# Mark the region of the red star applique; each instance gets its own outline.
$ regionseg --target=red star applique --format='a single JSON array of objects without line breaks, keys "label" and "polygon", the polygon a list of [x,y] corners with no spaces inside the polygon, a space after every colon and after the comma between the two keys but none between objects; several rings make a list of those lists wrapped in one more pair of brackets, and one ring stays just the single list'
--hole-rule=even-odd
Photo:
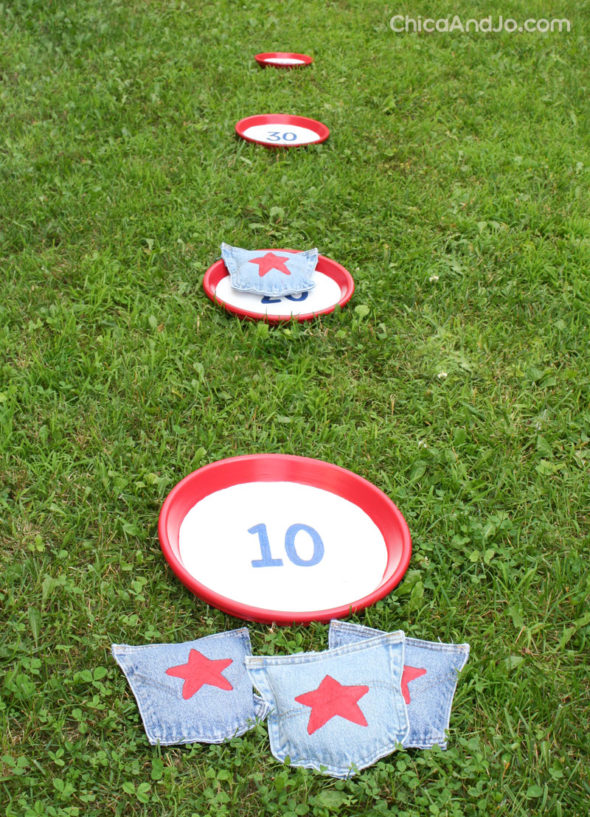
[{"label": "red star applique", "polygon": [[326,675],[317,689],[298,696],[295,701],[311,708],[307,730],[310,735],[327,723],[333,717],[338,716],[357,724],[364,726],[368,726],[366,718],[356,702],[369,691],[369,687],[365,685],[342,685],[330,676]]},{"label": "red star applique", "polygon": [[234,689],[232,684],[221,674],[223,670],[233,663],[232,659],[209,659],[197,650],[190,648],[188,663],[171,667],[166,670],[166,674],[172,676],[184,679],[182,691],[182,696],[186,701],[199,691],[203,685],[211,685],[227,691]]},{"label": "red star applique", "polygon": [[259,264],[259,277],[262,277],[267,274],[270,270],[275,269],[284,274],[289,275],[291,274],[286,265],[287,260],[284,257],[278,256],[271,252],[267,252],[264,256],[251,260],[251,264]]},{"label": "red star applique", "polygon": [[401,686],[402,694],[407,705],[411,703],[411,699],[408,684],[414,680],[426,674],[427,670],[422,668],[417,668],[404,664],[401,682]]}]

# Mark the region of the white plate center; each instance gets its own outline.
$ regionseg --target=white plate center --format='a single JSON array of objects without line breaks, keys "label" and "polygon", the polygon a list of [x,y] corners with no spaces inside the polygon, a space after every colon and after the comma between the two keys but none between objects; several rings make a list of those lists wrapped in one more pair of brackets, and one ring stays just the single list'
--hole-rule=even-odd
[{"label": "white plate center", "polygon": [[191,575],[209,589],[242,604],[280,612],[314,612],[348,604],[359,600],[375,590],[381,582],[387,564],[387,547],[381,532],[366,512],[353,503],[328,491],[299,483],[278,481],[241,483],[212,493],[199,502],[188,512],[181,525],[179,535],[180,560]]},{"label": "white plate center", "polygon": [[254,125],[247,128],[244,132],[244,137],[271,145],[286,146],[308,144],[319,141],[320,135],[315,131],[299,125],[291,124],[267,124],[261,125]]},{"label": "white plate center", "polygon": [[259,316],[293,316],[318,313],[333,307],[338,304],[342,296],[340,286],[329,276],[316,270],[312,275],[316,285],[309,291],[288,296],[262,296],[237,290],[231,286],[231,279],[229,275],[221,279],[215,288],[215,295],[217,299],[230,306]]},{"label": "white plate center", "polygon": [[304,60],[296,58],[288,57],[268,57],[264,59],[264,62],[272,64],[289,65],[293,65],[304,64]]}]

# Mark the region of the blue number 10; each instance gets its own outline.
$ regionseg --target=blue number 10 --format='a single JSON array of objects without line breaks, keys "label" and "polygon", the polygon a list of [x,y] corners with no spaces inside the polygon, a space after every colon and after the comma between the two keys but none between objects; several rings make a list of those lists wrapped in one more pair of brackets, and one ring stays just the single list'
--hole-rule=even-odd
[{"label": "blue number 10", "polygon": [[[321,537],[315,529],[307,525],[298,523],[290,526],[287,530],[285,536],[285,547],[286,555],[292,563],[298,566],[313,566],[319,563],[324,555],[324,547]],[[260,567],[279,566],[283,565],[282,559],[276,559],[272,557],[266,524],[258,524],[249,529],[248,533],[258,535],[261,552],[261,558],[250,561],[253,567]],[[302,559],[296,550],[295,539],[299,531],[305,531],[311,539],[313,544],[313,553],[310,559]]]}]

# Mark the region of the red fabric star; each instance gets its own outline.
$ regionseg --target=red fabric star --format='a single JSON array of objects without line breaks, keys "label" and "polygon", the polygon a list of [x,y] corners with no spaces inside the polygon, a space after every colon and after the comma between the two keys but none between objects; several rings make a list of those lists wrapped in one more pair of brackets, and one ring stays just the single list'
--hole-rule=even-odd
[{"label": "red fabric star", "polygon": [[312,734],[331,719],[337,715],[345,719],[363,726],[368,726],[366,718],[356,702],[369,691],[369,687],[365,685],[342,685],[330,676],[326,675],[317,689],[298,696],[295,701],[311,708],[310,716],[307,728],[308,734]]},{"label": "red fabric star", "polygon": [[190,648],[188,663],[174,666],[167,669],[165,674],[184,679],[182,696],[186,701],[199,691],[203,685],[211,685],[227,691],[234,689],[232,684],[221,674],[223,670],[233,663],[232,659],[221,659],[215,660],[209,659],[197,650]]},{"label": "red fabric star", "polygon": [[402,694],[407,705],[411,703],[411,699],[408,684],[414,680],[426,674],[427,670],[422,668],[417,668],[404,664],[401,682],[401,686]]},{"label": "red fabric star", "polygon": [[287,260],[284,257],[278,256],[271,252],[267,252],[264,256],[251,260],[251,263],[259,265],[259,277],[263,277],[265,275],[272,269],[277,269],[278,271],[287,275],[291,274],[286,265]]}]

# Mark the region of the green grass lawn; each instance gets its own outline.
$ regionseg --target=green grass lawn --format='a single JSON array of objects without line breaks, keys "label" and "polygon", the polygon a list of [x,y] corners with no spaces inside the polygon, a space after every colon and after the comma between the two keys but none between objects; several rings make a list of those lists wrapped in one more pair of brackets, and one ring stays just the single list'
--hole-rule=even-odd
[{"label": "green grass lawn", "polygon": [[[589,484],[590,388],[589,50],[590,3],[509,1],[495,12],[515,18],[568,17],[570,34],[393,34],[390,15],[484,17],[490,6],[459,0],[450,10],[428,2],[391,7],[380,0],[199,2],[195,0],[15,0],[0,4],[0,349],[1,727],[0,798],[8,817],[98,815],[311,815],[586,815],[589,797]],[[398,590],[353,620],[421,638],[471,643],[471,656],[458,684],[447,751],[398,751],[347,782],[280,765],[271,755],[265,725],[224,745],[159,748],[148,745],[133,696],[110,655],[110,644],[184,641],[242,625],[194,597],[173,575],[160,552],[156,528],[160,504],[173,485],[191,470],[230,455],[275,451],[321,458],[351,469],[386,491],[406,516],[415,546],[409,571]],[[316,247],[354,274],[357,292],[343,311],[306,324],[274,328],[233,318],[207,299],[200,284],[222,241],[246,247]],[[332,137],[321,146],[278,153],[236,139],[233,124],[246,115],[277,111],[312,116],[328,124]],[[252,624],[253,651],[266,655],[326,648],[327,624],[278,628]],[[312,68],[292,72],[257,68],[254,53],[291,49],[315,56]]]}]

